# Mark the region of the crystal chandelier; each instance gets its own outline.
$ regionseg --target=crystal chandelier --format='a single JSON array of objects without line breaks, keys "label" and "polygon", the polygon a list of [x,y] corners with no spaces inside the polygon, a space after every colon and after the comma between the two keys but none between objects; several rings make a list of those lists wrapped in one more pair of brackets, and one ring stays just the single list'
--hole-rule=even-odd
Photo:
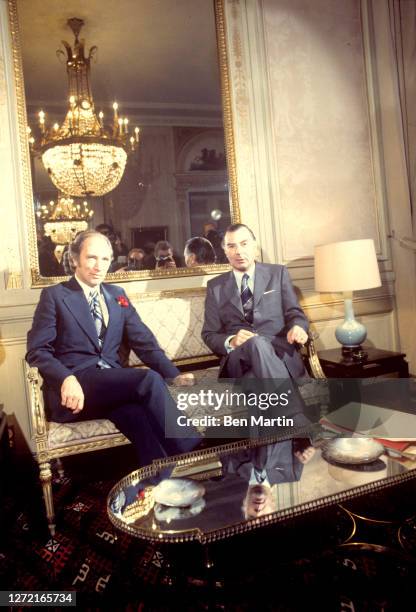
[{"label": "crystal chandelier", "polygon": [[56,202],[50,201],[48,205],[40,205],[36,213],[37,217],[44,222],[44,234],[51,237],[52,241],[58,244],[66,244],[70,243],[78,232],[88,229],[88,221],[92,218],[94,211],[89,209],[87,201],[81,203],[75,203],[73,199],[61,195]]},{"label": "crystal chandelier", "polygon": [[[91,48],[86,58],[84,51],[84,40],[77,37],[84,23],[82,19],[72,18],[67,22],[75,37],[73,49],[66,41],[62,41],[66,51],[66,59],[69,93],[69,108],[62,124],[55,123],[50,129],[46,127],[45,114],[42,110],[38,113],[41,134],[40,145],[36,146],[29,129],[29,141],[33,148],[41,154],[43,164],[55,186],[64,193],[74,197],[101,196],[113,190],[119,183],[124,173],[128,151],[135,150],[139,142],[139,127],[135,128],[133,136],[129,134],[128,118],[119,116],[117,103],[113,104],[113,118],[111,126],[105,127],[103,113],[96,114],[89,80],[91,60],[97,50],[96,45]],[[64,51],[58,49],[57,54],[65,57]]]}]

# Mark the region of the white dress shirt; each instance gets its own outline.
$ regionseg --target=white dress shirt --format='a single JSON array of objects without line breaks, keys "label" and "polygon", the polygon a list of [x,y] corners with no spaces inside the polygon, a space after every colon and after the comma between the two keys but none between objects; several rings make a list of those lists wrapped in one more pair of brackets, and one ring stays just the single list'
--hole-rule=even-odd
[{"label": "white dress shirt", "polygon": [[[233,268],[233,273],[235,278],[239,294],[241,294],[241,288],[243,275],[247,273],[248,277],[247,285],[251,291],[254,296],[255,265],[256,264],[252,264],[252,266],[246,271],[240,271]],[[230,343],[235,334],[228,336],[225,341],[224,346],[227,352],[228,353],[234,350]]]}]

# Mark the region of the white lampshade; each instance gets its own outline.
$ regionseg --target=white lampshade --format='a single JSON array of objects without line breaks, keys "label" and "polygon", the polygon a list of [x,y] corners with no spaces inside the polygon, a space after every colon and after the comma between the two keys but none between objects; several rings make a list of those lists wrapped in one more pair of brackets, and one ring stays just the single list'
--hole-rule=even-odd
[{"label": "white lampshade", "polygon": [[337,242],[315,247],[315,290],[322,292],[346,292],[372,288],[381,286],[381,282],[374,243],[373,239],[356,240]]}]

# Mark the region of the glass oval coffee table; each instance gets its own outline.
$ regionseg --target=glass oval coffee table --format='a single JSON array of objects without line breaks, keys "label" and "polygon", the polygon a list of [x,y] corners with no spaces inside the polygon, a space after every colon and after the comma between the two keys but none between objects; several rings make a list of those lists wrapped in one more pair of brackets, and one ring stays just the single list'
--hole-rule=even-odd
[{"label": "glass oval coffee table", "polygon": [[220,541],[235,535],[268,526],[348,500],[416,477],[416,461],[394,459],[384,453],[384,449],[376,453],[372,445],[368,457],[360,444],[360,455],[331,455],[327,441],[318,441],[314,450],[309,448],[309,440],[305,438],[269,438],[262,441],[251,440],[241,441],[163,460],[135,471],[120,480],[110,491],[107,501],[108,515],[114,526],[130,535],[153,542],[170,543],[197,541],[203,544]]}]

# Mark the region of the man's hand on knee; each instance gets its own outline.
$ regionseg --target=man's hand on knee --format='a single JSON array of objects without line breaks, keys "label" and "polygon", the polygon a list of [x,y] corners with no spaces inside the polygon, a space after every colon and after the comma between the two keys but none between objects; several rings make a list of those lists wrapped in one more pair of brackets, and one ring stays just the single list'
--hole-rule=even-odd
[{"label": "man's hand on knee", "polygon": [[75,414],[79,413],[83,409],[84,405],[84,394],[81,386],[77,379],[73,374],[65,378],[61,386],[61,401],[62,405],[68,408]]},{"label": "man's hand on knee", "polygon": [[194,376],[192,372],[187,372],[179,374],[177,377],[173,378],[173,382],[174,386],[192,386],[195,384],[195,380]]},{"label": "man's hand on knee", "polygon": [[290,345],[296,342],[303,345],[307,342],[308,338],[308,334],[303,328],[298,325],[294,325],[287,334],[287,340]]},{"label": "man's hand on knee", "polygon": [[242,329],[237,332],[237,333],[230,341],[230,345],[232,348],[236,348],[240,346],[246,342],[248,340],[254,336],[258,335],[246,329]]},{"label": "man's hand on knee", "polygon": [[303,451],[297,451],[294,453],[298,460],[303,464],[305,464],[309,462],[314,455],[315,454],[315,450],[316,449],[311,446],[306,447]]}]

